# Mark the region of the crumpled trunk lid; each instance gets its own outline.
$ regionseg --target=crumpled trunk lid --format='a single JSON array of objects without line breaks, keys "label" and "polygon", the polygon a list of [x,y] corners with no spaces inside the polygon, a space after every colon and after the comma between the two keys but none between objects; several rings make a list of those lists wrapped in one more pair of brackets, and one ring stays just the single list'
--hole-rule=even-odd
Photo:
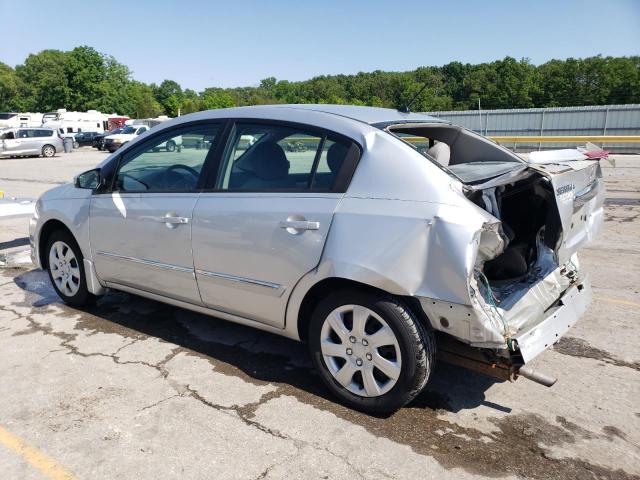
[{"label": "crumpled trunk lid", "polygon": [[605,197],[605,189],[598,160],[579,160],[555,164],[531,165],[531,167],[546,176],[551,182],[553,187],[562,228],[562,234],[556,250],[559,265],[564,264],[583,246],[591,241],[598,234],[602,227],[604,218],[603,206]]}]

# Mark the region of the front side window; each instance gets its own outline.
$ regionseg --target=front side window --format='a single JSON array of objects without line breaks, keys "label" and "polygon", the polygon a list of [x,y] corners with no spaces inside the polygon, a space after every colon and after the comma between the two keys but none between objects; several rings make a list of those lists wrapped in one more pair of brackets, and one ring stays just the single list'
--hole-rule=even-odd
[{"label": "front side window", "polygon": [[125,192],[160,192],[191,191],[196,189],[202,168],[209,152],[212,151],[220,127],[215,124],[203,124],[158,134],[126,154],[121,161],[114,182],[114,190]]},{"label": "front side window", "polygon": [[[324,134],[310,132],[291,127],[275,125],[247,124],[236,125],[225,153],[218,189],[240,191],[277,191],[288,190],[299,191],[311,188],[329,190],[333,182],[330,171],[326,164],[327,149],[336,142],[329,140]],[[325,158],[321,173],[318,165]],[[323,175],[323,180],[316,179],[316,175]],[[345,156],[348,147],[344,146]]]}]

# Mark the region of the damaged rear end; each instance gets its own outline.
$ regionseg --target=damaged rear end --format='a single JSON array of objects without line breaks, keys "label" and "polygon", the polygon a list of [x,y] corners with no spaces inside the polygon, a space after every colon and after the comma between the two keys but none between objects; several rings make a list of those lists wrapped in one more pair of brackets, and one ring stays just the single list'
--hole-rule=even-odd
[{"label": "damaged rear end", "polygon": [[531,153],[526,161],[505,148],[474,132],[454,125],[405,123],[386,125],[385,129],[415,149],[458,181],[456,189],[478,208],[462,213],[441,211],[433,225],[432,254],[435,265],[441,257],[449,258],[454,254],[463,259],[443,275],[428,278],[444,289],[426,288],[418,291],[421,307],[438,333],[438,350],[440,359],[504,379],[514,379],[521,374],[549,386],[553,380],[532,372],[525,364],[558,341],[586,310],[592,297],[588,278],[580,268],[577,252],[598,234],[602,227],[605,192],[599,161],[608,154],[594,145],[581,148]]},{"label": "damaged rear end", "polygon": [[[469,338],[462,344],[449,337],[440,340],[441,359],[504,379],[514,379],[521,375],[548,386],[556,381],[523,366],[558,341],[584,313],[591,300],[591,288],[586,274],[580,268],[577,251],[595,237],[602,227],[605,191],[598,159],[585,158],[568,161],[553,161],[553,152],[545,152],[544,161],[536,162],[484,182],[465,187],[465,194],[472,202],[492,215],[495,220],[484,224],[471,247],[475,260],[468,278],[470,308],[466,313],[469,324]],[[430,315],[445,319],[446,305],[432,302]]]}]

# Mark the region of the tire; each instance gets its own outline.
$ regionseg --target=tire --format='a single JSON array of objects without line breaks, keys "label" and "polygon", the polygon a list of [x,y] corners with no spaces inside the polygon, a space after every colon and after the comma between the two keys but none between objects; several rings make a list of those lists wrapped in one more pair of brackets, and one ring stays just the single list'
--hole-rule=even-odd
[{"label": "tire", "polygon": [[176,149],[176,145],[175,141],[171,140],[168,140],[165,147],[167,152],[174,152]]},{"label": "tire", "polygon": [[[423,325],[412,311],[398,299],[390,295],[354,289],[334,292],[321,301],[313,312],[309,328],[309,347],[312,361],[322,380],[332,393],[349,407],[372,414],[390,413],[405,405],[421,392],[427,382],[435,362],[435,339],[430,326]],[[353,318],[364,318],[363,326],[359,334]]]},{"label": "tire", "polygon": [[82,253],[76,241],[69,232],[62,230],[55,230],[46,241],[47,269],[50,280],[56,292],[65,303],[77,307],[85,305],[96,298],[88,291]]},{"label": "tire", "polygon": [[54,156],[56,152],[55,147],[52,146],[47,144],[42,147],[42,156],[46,158],[50,158]]}]

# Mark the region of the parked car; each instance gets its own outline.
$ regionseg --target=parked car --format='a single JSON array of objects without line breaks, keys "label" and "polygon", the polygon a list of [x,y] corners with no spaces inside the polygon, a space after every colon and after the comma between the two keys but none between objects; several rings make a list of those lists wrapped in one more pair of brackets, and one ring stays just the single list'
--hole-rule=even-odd
[{"label": "parked car", "polygon": [[118,133],[105,136],[104,141],[104,148],[108,150],[111,154],[119,148],[151,128],[146,125],[132,125],[125,127]]},{"label": "parked car", "polygon": [[74,135],[75,142],[78,147],[83,146],[89,146],[93,145],[94,139],[100,134],[97,132],[81,132]]},{"label": "parked car", "polygon": [[[392,412],[420,393],[432,373],[436,358],[507,380],[523,376],[547,385],[553,382],[530,369],[529,362],[560,339],[586,310],[592,291],[575,252],[592,240],[603,224],[604,187],[598,160],[568,162],[547,152],[544,163],[528,163],[506,149],[473,132],[429,116],[379,108],[326,105],[291,105],[236,108],[194,113],[167,122],[128,143],[96,168],[78,175],[73,183],[53,188],[39,199],[30,227],[33,262],[47,270],[57,294],[70,305],[80,306],[109,289],[121,290],[307,342],[313,363],[326,387],[348,406],[369,412]],[[184,147],[182,154],[158,149],[180,135],[208,148]],[[423,155],[408,141],[412,136],[424,139],[431,147]],[[286,152],[288,143],[304,137],[306,151]]]},{"label": "parked car", "polygon": [[53,157],[58,152],[63,150],[63,145],[62,140],[55,130],[47,128],[31,128],[26,127],[17,129],[11,128],[2,130],[0,137],[0,156],[34,156]]},{"label": "parked car", "polygon": [[105,149],[105,138],[110,135],[119,134],[125,127],[119,127],[111,130],[107,132],[95,136],[92,143],[92,147],[96,148],[101,151]]}]

